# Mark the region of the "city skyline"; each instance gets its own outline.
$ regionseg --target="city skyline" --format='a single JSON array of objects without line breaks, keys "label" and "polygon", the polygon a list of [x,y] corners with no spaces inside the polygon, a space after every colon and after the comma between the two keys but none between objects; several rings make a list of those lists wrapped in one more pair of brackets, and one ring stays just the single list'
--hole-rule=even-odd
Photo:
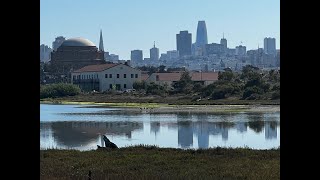
[{"label": "city skyline", "polygon": [[[242,43],[248,50],[253,49],[257,49],[258,45],[263,48],[263,41],[265,37],[271,37],[276,38],[276,48],[280,49],[280,2],[275,0],[271,1],[247,1],[239,2],[234,0],[220,1],[203,1],[199,2],[183,1],[184,4],[183,9],[179,8],[181,5],[181,1],[170,1],[170,3],[154,1],[146,1],[142,0],[138,2],[108,0],[110,1],[80,1],[76,4],[72,1],[57,1],[53,2],[41,0],[40,17],[40,44],[45,44],[52,48],[51,44],[57,36],[63,36],[67,38],[82,37],[91,40],[98,48],[99,44],[99,33],[102,28],[103,35],[104,49],[112,54],[118,54],[120,58],[129,60],[131,50],[138,49],[143,50],[143,57],[150,57],[149,49],[153,47],[153,42],[156,41],[159,49],[159,54],[172,50],[176,50],[176,40],[175,35],[182,31],[186,30],[192,34],[192,44],[196,39],[197,23],[202,20],[206,22],[208,37],[208,43],[219,43],[224,34],[228,42],[228,47],[234,48]],[[93,9],[88,13],[83,13],[84,10]]]}]

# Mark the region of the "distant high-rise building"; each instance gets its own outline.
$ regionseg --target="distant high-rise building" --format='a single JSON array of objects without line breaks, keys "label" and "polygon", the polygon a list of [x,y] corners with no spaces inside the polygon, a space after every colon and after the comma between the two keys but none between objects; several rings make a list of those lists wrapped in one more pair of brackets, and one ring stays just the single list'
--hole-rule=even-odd
[{"label": "distant high-rise building", "polygon": [[155,41],[154,43],[154,47],[150,49],[150,60],[153,61],[158,61],[159,59],[159,49],[155,47]]},{"label": "distant high-rise building", "polygon": [[57,36],[59,37],[56,37],[54,42],[52,44],[52,48],[54,52],[55,50],[56,52],[57,48],[59,48],[62,43],[66,40],[65,37],[61,36]]},{"label": "distant high-rise building", "polygon": [[270,38],[270,37],[268,38],[264,38],[264,53],[267,54],[273,55],[275,56],[277,52],[276,51],[276,39],[274,38]]},{"label": "distant high-rise building", "polygon": [[236,46],[236,55],[239,56],[245,56],[246,54],[246,46],[238,45],[240,46]]},{"label": "distant high-rise building", "polygon": [[47,62],[51,59],[51,55],[52,49],[46,45],[42,44],[40,46],[40,61],[43,62]]},{"label": "distant high-rise building", "polygon": [[160,61],[164,61],[168,59],[168,55],[165,53],[161,53],[161,55],[159,59]]},{"label": "distant high-rise building", "polygon": [[224,38],[224,34],[223,33],[223,37],[220,41],[220,43],[223,47],[224,54],[225,53],[227,53],[227,39]]},{"label": "distant high-rise building", "polygon": [[143,60],[143,54],[142,50],[132,50],[131,53],[131,61],[136,62],[142,62]]},{"label": "distant high-rise building", "polygon": [[206,25],[205,21],[198,21],[197,32],[196,41],[196,45],[199,46],[205,46],[203,45],[208,44],[207,33]]},{"label": "distant high-rise building", "polygon": [[109,60],[112,61],[118,61],[119,59],[119,55],[114,54],[110,54],[109,56]]},{"label": "distant high-rise building", "polygon": [[207,44],[205,45],[205,49],[206,55],[210,55],[214,54],[219,55],[223,52],[223,46],[222,44],[212,43],[211,44]]},{"label": "distant high-rise building", "polygon": [[177,50],[178,51],[179,51],[180,58],[181,57],[187,55],[191,55],[191,51],[192,37],[191,33],[188,33],[188,31],[180,31],[180,33],[178,34],[176,34]]},{"label": "distant high-rise building", "polygon": [[175,50],[170,50],[172,51],[167,51],[167,56],[169,60],[175,60],[179,58],[179,52]]},{"label": "distant high-rise building", "polygon": [[99,51],[103,51],[104,53],[103,39],[102,34],[102,30],[100,30],[100,38],[99,47]]}]

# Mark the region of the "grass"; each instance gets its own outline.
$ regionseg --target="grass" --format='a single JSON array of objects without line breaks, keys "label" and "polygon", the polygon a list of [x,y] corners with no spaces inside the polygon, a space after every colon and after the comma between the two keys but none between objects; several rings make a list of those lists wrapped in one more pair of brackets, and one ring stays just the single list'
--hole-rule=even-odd
[{"label": "grass", "polygon": [[141,145],[139,146],[127,147],[116,150],[94,150],[88,151],[66,150],[58,150],[54,149],[48,150],[40,150],[40,179],[85,179],[90,169],[92,173],[92,179],[274,179],[280,179],[280,148],[268,150],[254,150],[247,148],[215,148],[203,150],[187,150],[168,148],[160,148],[153,146],[147,146]]},{"label": "grass", "polygon": [[[139,104],[155,105],[158,104],[181,105],[279,105],[281,100],[244,100],[232,99],[210,100],[204,99],[200,101],[193,101],[191,97],[186,95],[179,95],[162,97],[160,96],[151,96],[129,95],[130,94],[122,95],[114,95],[99,93],[95,94],[82,94],[74,96],[70,96],[52,99],[52,98],[41,99],[40,102],[45,103],[57,103],[70,104],[75,103],[79,104],[82,103],[93,104],[95,103],[100,104],[104,104],[109,105],[107,104],[113,103],[113,105],[119,104],[119,106],[124,104],[128,106],[133,106],[137,107]],[[140,106],[146,107],[145,105]]]}]

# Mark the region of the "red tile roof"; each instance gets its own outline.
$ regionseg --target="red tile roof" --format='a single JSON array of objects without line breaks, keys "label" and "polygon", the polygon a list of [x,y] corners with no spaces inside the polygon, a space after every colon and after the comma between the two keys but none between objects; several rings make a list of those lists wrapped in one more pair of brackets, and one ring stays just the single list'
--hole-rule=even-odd
[{"label": "red tile roof", "polygon": [[218,72],[194,72],[196,73],[192,73],[192,80],[195,81],[214,81],[218,80]]},{"label": "red tile roof", "polygon": [[[194,81],[214,81],[218,80],[218,72],[201,72],[203,73],[198,72],[189,73],[191,74],[191,79]],[[156,77],[158,74],[159,78],[159,81],[179,81],[182,73],[154,73]]]},{"label": "red tile roof", "polygon": [[99,72],[110,68],[116,66],[120,64],[101,64],[99,65],[92,65],[86,66],[82,68],[75,71],[73,71],[77,73],[84,72]]}]

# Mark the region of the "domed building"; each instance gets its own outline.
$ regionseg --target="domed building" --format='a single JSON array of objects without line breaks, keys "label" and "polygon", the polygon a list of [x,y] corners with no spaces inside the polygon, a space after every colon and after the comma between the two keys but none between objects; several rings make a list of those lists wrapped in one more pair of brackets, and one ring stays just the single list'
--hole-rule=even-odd
[{"label": "domed building", "polygon": [[90,40],[83,38],[72,38],[65,40],[57,50],[52,52],[51,55],[51,65],[55,68],[57,73],[66,75],[70,73],[71,71],[82,68],[83,67],[89,65],[93,65],[102,64],[106,63],[104,59],[104,53],[103,51],[99,51],[97,47]]}]

